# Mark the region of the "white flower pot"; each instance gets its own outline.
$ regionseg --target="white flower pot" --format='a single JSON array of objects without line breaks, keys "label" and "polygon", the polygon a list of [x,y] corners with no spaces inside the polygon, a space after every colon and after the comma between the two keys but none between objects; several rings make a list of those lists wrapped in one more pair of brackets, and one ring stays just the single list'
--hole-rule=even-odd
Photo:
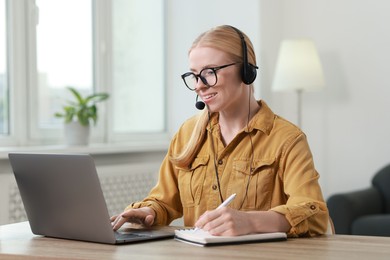
[{"label": "white flower pot", "polygon": [[80,122],[74,121],[73,122],[67,123],[64,126],[65,141],[67,145],[74,146],[81,146],[88,145],[89,141],[90,130],[90,126],[84,126],[79,123]]}]

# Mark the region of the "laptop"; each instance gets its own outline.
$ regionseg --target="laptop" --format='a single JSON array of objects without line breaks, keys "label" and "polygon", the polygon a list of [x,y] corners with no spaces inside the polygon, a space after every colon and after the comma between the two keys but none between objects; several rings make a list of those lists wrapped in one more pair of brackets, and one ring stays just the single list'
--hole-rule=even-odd
[{"label": "laptop", "polygon": [[30,153],[9,153],[9,158],[32,231],[36,235],[59,238],[111,244],[116,244],[146,241],[174,237],[174,227],[131,228],[122,228],[118,231],[113,231],[107,207],[97,173],[93,158],[87,154],[52,154]]}]

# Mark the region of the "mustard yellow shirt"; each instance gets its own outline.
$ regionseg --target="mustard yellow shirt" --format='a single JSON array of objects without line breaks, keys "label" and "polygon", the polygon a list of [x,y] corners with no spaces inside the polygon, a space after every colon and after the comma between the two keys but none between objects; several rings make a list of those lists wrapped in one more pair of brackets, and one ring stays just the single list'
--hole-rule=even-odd
[{"label": "mustard yellow shirt", "polygon": [[[131,204],[128,208],[151,207],[156,213],[155,225],[167,225],[175,219],[183,216],[185,226],[193,226],[196,221],[205,211],[214,209],[221,203],[216,176],[216,167],[219,176],[221,192],[224,200],[233,193],[238,194],[229,207],[245,211],[259,210],[263,211],[272,210],[284,215],[292,227],[288,233],[289,237],[298,236],[312,236],[326,233],[328,221],[328,211],[318,182],[319,176],[314,166],[312,155],[304,133],[297,127],[280,117],[274,114],[264,101],[259,101],[261,108],[244,129],[225,147],[222,141],[218,121],[218,114],[213,114],[207,129],[207,137],[191,166],[185,169],[176,167],[169,161],[169,156],[179,154],[188,141],[197,120],[195,115],[184,123],[171,141],[168,153],[161,166],[157,185],[153,188],[147,198],[140,202]],[[212,135],[214,150],[210,141]],[[215,164],[213,149],[215,152]],[[252,145],[249,135],[251,135]]]}]

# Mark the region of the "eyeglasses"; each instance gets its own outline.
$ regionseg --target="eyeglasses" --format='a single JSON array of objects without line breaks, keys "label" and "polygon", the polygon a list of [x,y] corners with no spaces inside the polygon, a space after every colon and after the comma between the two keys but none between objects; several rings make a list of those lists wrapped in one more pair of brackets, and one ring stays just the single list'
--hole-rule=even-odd
[{"label": "eyeglasses", "polygon": [[201,70],[199,74],[195,74],[192,72],[188,72],[182,75],[181,76],[187,88],[193,91],[197,88],[196,87],[199,78],[201,79],[202,83],[208,87],[212,87],[216,85],[218,79],[217,76],[216,72],[221,69],[237,64],[237,62],[229,64],[211,68],[205,68]]}]

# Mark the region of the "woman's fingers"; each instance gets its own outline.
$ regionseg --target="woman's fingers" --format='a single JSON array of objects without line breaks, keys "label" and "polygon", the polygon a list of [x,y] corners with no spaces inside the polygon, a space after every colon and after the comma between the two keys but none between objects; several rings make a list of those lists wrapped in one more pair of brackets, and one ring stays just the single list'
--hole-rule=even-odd
[{"label": "woman's fingers", "polygon": [[155,217],[153,213],[154,213],[154,211],[148,208],[140,208],[138,209],[131,209],[127,210],[120,214],[116,216],[113,216],[110,218],[112,223],[113,230],[118,230],[124,223],[128,222],[146,225],[146,226],[150,226],[153,225]]}]

